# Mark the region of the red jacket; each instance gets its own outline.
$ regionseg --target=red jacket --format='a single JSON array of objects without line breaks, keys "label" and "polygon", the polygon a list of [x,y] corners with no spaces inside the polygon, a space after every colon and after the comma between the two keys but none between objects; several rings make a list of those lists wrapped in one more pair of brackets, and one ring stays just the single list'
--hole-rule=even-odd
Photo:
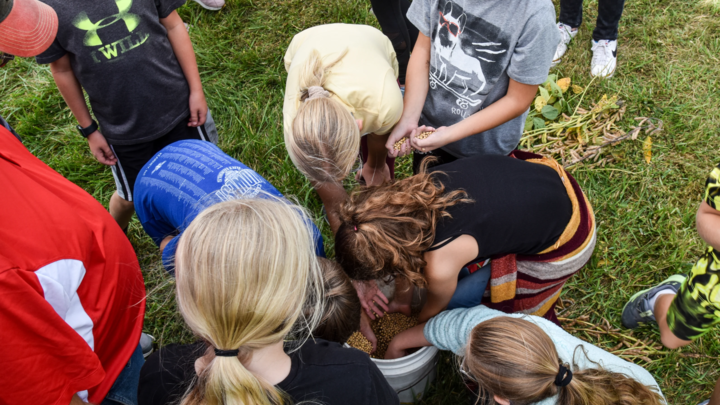
[{"label": "red jacket", "polygon": [[0,404],[68,404],[75,393],[97,405],[101,402],[137,346],[142,329],[145,306],[145,289],[138,262],[131,245],[119,227],[102,205],[86,192],[60,175],[31,154],[9,131],[0,127],[0,356],[3,364],[3,374],[0,378]]}]

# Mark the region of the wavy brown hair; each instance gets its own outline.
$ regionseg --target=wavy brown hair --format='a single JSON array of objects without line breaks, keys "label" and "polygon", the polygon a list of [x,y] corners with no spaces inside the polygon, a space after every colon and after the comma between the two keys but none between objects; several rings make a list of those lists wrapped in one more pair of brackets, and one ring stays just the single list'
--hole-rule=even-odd
[{"label": "wavy brown hair", "polygon": [[[323,315],[313,333],[315,337],[344,344],[352,334],[359,329],[362,307],[356,291],[349,278],[337,262],[328,259],[317,257],[323,275],[324,309]],[[306,318],[312,318],[311,314],[306,313]]]},{"label": "wavy brown hair", "polygon": [[428,173],[427,168],[433,159],[425,159],[420,169],[420,173],[405,179],[376,186],[362,186],[355,189],[340,207],[339,212],[341,224],[335,236],[335,246],[336,258],[348,275],[354,280],[367,280],[401,276],[406,278],[417,286],[424,286],[426,282],[423,272],[426,263],[422,255],[433,244],[437,222],[442,217],[451,217],[445,209],[458,203],[471,202],[464,190],[456,190],[445,193],[445,187],[435,178],[443,172]]},{"label": "wavy brown hair", "polygon": [[471,333],[466,349],[462,367],[479,384],[481,397],[491,398],[495,395],[518,405],[532,404],[553,396],[559,394],[558,405],[660,405],[665,403],[659,393],[647,386],[623,374],[610,371],[599,366],[595,368],[580,369],[573,363],[573,374],[570,383],[563,387],[556,386],[555,382],[561,363],[553,341],[540,327],[528,320],[503,316],[485,321],[475,326]]}]

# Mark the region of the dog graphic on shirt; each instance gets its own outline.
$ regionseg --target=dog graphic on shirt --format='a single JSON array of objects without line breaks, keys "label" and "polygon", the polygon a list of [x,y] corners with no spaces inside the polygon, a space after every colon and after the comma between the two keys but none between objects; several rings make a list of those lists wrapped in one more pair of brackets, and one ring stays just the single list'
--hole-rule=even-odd
[{"label": "dog graphic on shirt", "polygon": [[[486,88],[487,82],[480,59],[493,64],[492,55],[502,54],[506,51],[496,48],[502,44],[491,42],[472,42],[473,46],[480,47],[474,50],[479,53],[487,54],[488,58],[470,55],[464,51],[461,43],[465,29],[467,17],[460,7],[454,7],[454,3],[448,1],[439,16],[438,25],[433,42],[432,65],[434,69],[430,76],[430,86],[434,89],[439,85],[454,94],[457,98],[457,104],[462,108],[474,107],[479,105],[483,99],[477,95]],[[457,17],[453,12],[454,8],[461,11],[456,11]]]}]

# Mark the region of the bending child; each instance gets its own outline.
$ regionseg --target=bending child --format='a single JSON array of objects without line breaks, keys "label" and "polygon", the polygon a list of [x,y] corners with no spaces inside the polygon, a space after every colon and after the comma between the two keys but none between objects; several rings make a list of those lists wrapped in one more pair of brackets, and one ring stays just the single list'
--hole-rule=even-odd
[{"label": "bending child", "polygon": [[385,145],[388,135],[400,118],[403,107],[402,96],[397,82],[398,66],[392,44],[381,32],[371,26],[342,24],[328,24],[307,29],[294,37],[284,57],[285,67],[288,73],[283,111],[285,144],[292,161],[311,182],[322,198],[333,233],[338,229],[337,206],[347,195],[341,183],[351,172],[363,142],[363,168],[357,177],[368,184],[381,184],[394,176],[394,160],[387,160]]},{"label": "bending child", "polygon": [[[633,295],[623,309],[622,322],[625,327],[635,329],[642,323],[657,324],[660,330],[661,340],[664,346],[670,349],[674,349],[685,346],[708,332],[720,322],[720,295],[718,295],[720,275],[720,164],[711,173],[706,182],[706,189],[696,217],[697,229],[702,239],[708,244],[703,255],[694,265],[689,275],[675,274],[654,287],[640,291]],[[711,399],[700,404],[720,405],[720,380],[717,381]]]},{"label": "bending child", "polygon": [[534,316],[515,314],[508,315],[481,305],[473,308],[447,311],[396,336],[385,353],[388,359],[404,356],[405,349],[433,345],[442,350],[449,350],[462,357],[460,371],[479,385],[481,397],[501,405],[517,404],[568,405],[584,404],[607,405],[658,405],[665,404],[659,385],[648,371],[571,335],[558,326],[544,319]]},{"label": "bending child", "polygon": [[[210,117],[189,35],[177,10],[186,0],[127,0],[84,2],[69,2],[62,0],[45,0],[57,13],[59,21],[58,34],[53,44],[35,59],[40,63],[48,63],[58,88],[77,121],[80,134],[87,139],[92,154],[100,163],[111,166],[117,189],[110,198],[109,211],[121,228],[126,230],[134,210],[134,185],[138,172],[151,157],[166,145],[181,139],[196,139],[217,141],[217,133]],[[93,113],[99,122],[93,121],[82,91],[87,93]]]},{"label": "bending child", "polygon": [[[308,332],[318,324],[323,314],[322,275],[315,255],[307,216],[299,208],[281,200],[252,198],[222,202],[204,210],[182,235],[177,248],[176,267],[178,304],[185,321],[202,342],[194,345],[171,345],[150,356],[142,370],[139,391],[139,404],[184,404],[285,404],[306,401],[328,404],[398,404],[398,397],[367,355],[357,350],[342,347],[339,343],[307,339]],[[310,308],[307,318],[302,314]]]},{"label": "bending child", "polygon": [[340,210],[341,225],[336,235],[336,258],[352,279],[365,281],[361,294],[362,305],[372,318],[383,311],[374,304],[387,301],[371,280],[394,278],[400,291],[410,291],[409,284],[427,287],[427,302],[420,312],[419,321],[425,321],[446,308],[471,307],[479,304],[489,283],[488,301],[504,311],[534,314],[555,320],[554,306],[565,282],[589,260],[595,245],[595,220],[589,203],[573,178],[553,160],[526,153],[519,153],[526,160],[503,156],[478,156],[455,161],[390,184],[356,189]]},{"label": "bending child", "polygon": [[[150,159],[140,171],[137,179],[135,193],[135,207],[139,219],[144,229],[161,250],[163,264],[168,271],[173,272],[175,252],[180,235],[202,210],[220,202],[240,198],[251,198],[261,194],[283,198],[282,194],[264,178],[211,143],[197,140],[182,140],[166,146]],[[325,256],[322,236],[314,224],[310,223],[317,256]]]},{"label": "bending child", "polygon": [[[539,85],[546,80],[559,38],[559,33],[555,25],[555,12],[552,2],[518,0],[495,2],[484,1],[464,2],[462,6],[452,0],[420,0],[412,3],[406,16],[420,31],[408,65],[402,117],[385,144],[390,156],[409,154],[411,148],[421,152],[431,152],[444,163],[460,158],[482,154],[508,155],[519,143],[530,104],[534,98]],[[425,139],[415,138],[418,133],[435,128],[435,132]],[[426,156],[417,153],[414,157],[414,171],[418,170],[420,160]],[[400,151],[395,150],[395,143],[404,138],[411,138],[409,142],[404,142]]]}]

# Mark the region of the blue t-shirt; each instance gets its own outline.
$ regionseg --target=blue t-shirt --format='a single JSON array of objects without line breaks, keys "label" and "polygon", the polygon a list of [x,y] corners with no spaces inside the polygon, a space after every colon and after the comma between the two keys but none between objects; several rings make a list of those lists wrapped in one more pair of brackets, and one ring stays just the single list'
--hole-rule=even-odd
[{"label": "blue t-shirt", "polygon": [[[239,198],[251,198],[263,193],[282,198],[282,194],[264,178],[240,162],[230,157],[212,143],[196,140],[181,140],[167,146],[158,152],[141,170],[135,184],[135,210],[145,230],[158,246],[165,237],[182,233],[202,210],[216,203]],[[179,237],[174,237],[166,246],[162,254],[163,264],[168,271],[174,271],[174,257]],[[318,229],[314,224],[310,224],[314,237],[317,255],[324,257],[323,239]]]}]

